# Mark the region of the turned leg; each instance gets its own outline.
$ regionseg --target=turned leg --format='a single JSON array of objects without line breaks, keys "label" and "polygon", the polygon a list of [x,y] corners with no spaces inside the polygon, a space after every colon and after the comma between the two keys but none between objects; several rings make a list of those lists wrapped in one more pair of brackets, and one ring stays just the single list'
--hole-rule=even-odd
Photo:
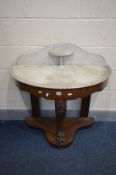
[{"label": "turned leg", "polygon": [[57,118],[64,118],[66,114],[66,107],[67,109],[66,101],[64,100],[55,100],[55,113]]},{"label": "turned leg", "polygon": [[80,113],[80,117],[88,117],[89,109],[90,105],[91,95],[88,96],[83,98],[82,97],[81,108]]},{"label": "turned leg", "polygon": [[63,131],[64,125],[64,120],[66,113],[66,109],[67,105],[66,107],[66,101],[64,100],[55,100],[55,107],[56,121],[56,139],[59,145],[63,145],[66,144],[65,136]]},{"label": "turned leg", "polygon": [[40,109],[39,98],[38,98],[32,94],[30,94],[31,101],[32,115],[33,118],[36,118],[40,116]]}]

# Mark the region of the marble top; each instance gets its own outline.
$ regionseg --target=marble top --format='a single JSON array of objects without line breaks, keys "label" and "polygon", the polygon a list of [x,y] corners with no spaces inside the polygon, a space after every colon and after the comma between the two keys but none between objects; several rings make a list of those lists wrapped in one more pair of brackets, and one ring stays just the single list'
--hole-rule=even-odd
[{"label": "marble top", "polygon": [[85,64],[65,65],[61,66],[57,65],[42,65],[30,64],[32,65],[26,64],[18,64],[20,65],[16,65],[12,66],[11,71],[12,76],[17,80],[23,83],[34,86],[39,87],[57,89],[67,89],[80,88],[89,86],[97,84],[104,81],[108,79],[111,73],[111,70],[109,66],[107,65],[97,65]]}]

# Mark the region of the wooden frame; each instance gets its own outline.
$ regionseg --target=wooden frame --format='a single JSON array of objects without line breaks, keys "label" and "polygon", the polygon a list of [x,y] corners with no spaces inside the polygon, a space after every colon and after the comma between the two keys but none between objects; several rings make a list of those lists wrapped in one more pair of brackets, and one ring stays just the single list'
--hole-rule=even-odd
[{"label": "wooden frame", "polygon": [[[18,81],[16,81],[18,87],[22,90],[26,91],[30,93],[31,101],[32,112],[32,116],[26,118],[26,123],[31,127],[41,129],[44,131],[50,144],[58,148],[63,148],[67,146],[72,143],[76,130],[80,128],[88,127],[94,124],[95,122],[94,118],[92,118],[88,117],[91,95],[92,93],[103,90],[104,88],[107,84],[107,80],[103,82],[95,85],[81,88],[71,89],[48,89],[46,88],[36,87],[22,83]],[[56,117],[54,118],[41,118],[40,114],[40,110],[39,99],[41,97],[48,99],[54,100],[55,104],[55,111]],[[80,112],[80,116],[76,118],[69,117],[65,118],[66,114],[67,106],[66,104],[67,100],[77,99],[78,98],[82,98],[81,108]]]}]

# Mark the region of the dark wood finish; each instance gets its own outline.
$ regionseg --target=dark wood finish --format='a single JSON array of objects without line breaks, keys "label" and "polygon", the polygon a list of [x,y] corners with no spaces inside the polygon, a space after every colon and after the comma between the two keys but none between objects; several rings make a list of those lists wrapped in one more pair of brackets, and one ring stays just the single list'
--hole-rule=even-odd
[{"label": "dark wood finish", "polygon": [[55,100],[55,107],[56,121],[56,138],[58,145],[62,145],[61,146],[66,144],[66,141],[65,134],[63,130],[64,130],[64,120],[66,113],[66,108],[67,108],[66,104],[66,100]]},{"label": "dark wood finish", "polygon": [[66,108],[67,108],[66,104],[66,100],[55,100],[55,109],[56,117],[65,117],[66,113]]},{"label": "dark wood finish", "polygon": [[80,117],[88,117],[89,109],[91,96],[90,94],[89,96],[85,97],[82,98],[81,104]]},{"label": "dark wood finish", "polygon": [[[51,89],[39,87],[36,87],[22,83],[18,81],[17,82],[17,86],[22,90],[29,92],[31,95],[32,113],[32,117],[30,117],[26,118],[26,123],[31,127],[40,129],[44,130],[45,133],[49,142],[50,143],[54,146],[58,147],[59,148],[63,148],[67,146],[72,143],[74,136],[76,131],[80,128],[88,127],[94,124],[95,122],[93,118],[86,118],[88,117],[90,101],[90,97],[92,93],[103,90],[106,85],[107,85],[107,81],[105,81],[101,83],[95,85],[82,88],[68,89]],[[38,116],[40,116],[40,112],[39,101],[36,99],[40,99],[38,98],[42,97],[46,99],[51,99],[55,101],[55,110],[56,118],[49,119],[39,118],[37,119]],[[78,98],[82,98],[81,109],[80,114],[80,118],[75,119],[69,118],[65,118],[66,112],[66,101],[69,100],[76,99]]]},{"label": "dark wood finish", "polygon": [[[18,81],[16,82],[18,87],[22,90],[26,91],[38,97],[42,97],[46,99],[57,100],[70,100],[84,97],[88,96],[93,93],[99,91],[103,90],[107,84],[107,80],[103,82],[95,85],[82,88],[68,89],[51,89],[43,88],[32,86],[22,83]],[[60,92],[63,94],[61,95],[56,95],[56,92]],[[68,93],[72,93],[72,95],[70,96],[68,96]],[[46,96],[47,93],[49,93],[49,96]]]},{"label": "dark wood finish", "polygon": [[32,94],[30,94],[31,104],[32,111],[32,115],[35,119],[36,118],[40,116],[40,105],[39,98],[38,98]]},{"label": "dark wood finish", "polygon": [[27,119],[26,117],[26,122],[30,127],[35,128],[42,129],[45,133],[47,137],[48,142],[53,146],[57,147],[58,148],[64,148],[71,144],[73,140],[74,136],[76,132],[79,128],[85,128],[90,126],[94,124],[95,122],[93,118],[82,118],[76,119],[70,118],[64,119],[64,123],[63,132],[65,137],[65,141],[61,144],[57,141],[56,134],[56,119],[40,119],[36,120],[30,117],[28,117]]}]

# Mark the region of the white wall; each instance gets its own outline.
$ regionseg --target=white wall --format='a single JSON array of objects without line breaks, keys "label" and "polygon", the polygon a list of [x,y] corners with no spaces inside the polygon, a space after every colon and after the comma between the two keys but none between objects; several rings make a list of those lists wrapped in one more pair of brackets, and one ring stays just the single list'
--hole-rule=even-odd
[{"label": "white wall", "polygon": [[[92,98],[91,109],[100,110],[116,110],[116,43],[116,0],[0,0],[0,109],[22,109],[29,108],[30,105],[28,93],[21,92],[17,89],[12,78],[11,78],[9,73],[10,67],[16,60],[19,55],[30,53],[48,44],[59,41],[68,42],[74,43],[84,48],[89,51],[99,54],[103,55],[108,63],[112,68],[113,72],[108,87],[104,91],[99,93],[99,95]],[[53,102],[43,101],[44,108],[49,109],[53,108]],[[73,109],[77,109],[77,101],[73,102],[69,102],[68,107]]]}]

